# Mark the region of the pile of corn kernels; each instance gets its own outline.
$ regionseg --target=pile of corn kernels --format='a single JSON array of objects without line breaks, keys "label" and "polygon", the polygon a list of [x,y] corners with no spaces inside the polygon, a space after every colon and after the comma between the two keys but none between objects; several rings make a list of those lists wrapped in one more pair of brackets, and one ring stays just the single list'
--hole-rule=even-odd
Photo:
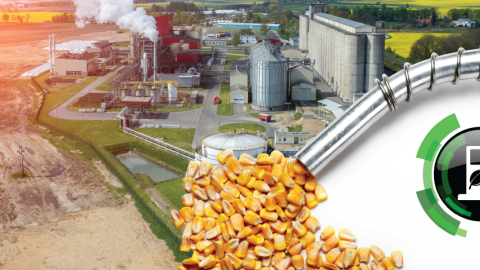
[{"label": "pile of corn kernels", "polygon": [[[279,270],[328,270],[346,269],[351,270],[392,270],[403,267],[403,257],[400,251],[391,252],[391,257],[386,257],[381,249],[373,245],[369,248],[362,247],[357,250],[356,235],[348,229],[341,229],[336,236],[333,226],[327,226],[321,233],[318,240],[314,235],[321,227],[319,222],[309,211],[328,197],[324,189],[315,179],[304,166],[292,158],[285,158],[281,152],[273,151],[271,155],[261,154],[256,158],[244,153],[238,159],[232,156],[233,150],[225,150],[217,156],[218,162],[226,167],[214,166],[208,161],[197,162],[191,161],[188,167],[186,176],[183,180],[183,187],[187,193],[182,198],[184,207],[180,211],[172,210],[171,215],[176,226],[180,228],[184,226],[180,250],[186,252],[193,250],[193,256],[183,261],[178,270],[197,269],[226,270],[243,269],[268,270],[272,268]],[[299,254],[306,248],[306,258]],[[320,252],[327,254],[324,260]],[[370,253],[374,257],[370,261]]]}]

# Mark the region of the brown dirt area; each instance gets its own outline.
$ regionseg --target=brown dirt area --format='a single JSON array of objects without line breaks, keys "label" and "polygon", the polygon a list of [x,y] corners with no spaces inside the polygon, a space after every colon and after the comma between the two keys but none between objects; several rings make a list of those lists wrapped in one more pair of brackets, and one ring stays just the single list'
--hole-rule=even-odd
[{"label": "brown dirt area", "polygon": [[176,269],[181,265],[175,262],[173,254],[162,240],[157,239],[132,203],[112,208],[108,207],[92,207],[87,210],[69,214],[60,220],[51,224],[25,229],[14,229],[0,235],[0,268],[4,270],[17,269],[150,269]]},{"label": "brown dirt area", "polygon": [[[10,26],[0,25],[0,62],[2,66],[7,68],[0,69],[0,78],[15,78],[26,72],[48,62],[48,51],[42,49],[48,46],[48,34],[56,34],[56,43],[58,44],[73,40],[96,40],[125,41],[129,41],[129,32],[119,34],[107,33],[107,31],[120,31],[119,27],[114,25],[88,25],[84,28],[79,28],[74,24],[44,23],[46,24],[26,24],[15,26]],[[64,52],[57,50],[57,55]]]}]

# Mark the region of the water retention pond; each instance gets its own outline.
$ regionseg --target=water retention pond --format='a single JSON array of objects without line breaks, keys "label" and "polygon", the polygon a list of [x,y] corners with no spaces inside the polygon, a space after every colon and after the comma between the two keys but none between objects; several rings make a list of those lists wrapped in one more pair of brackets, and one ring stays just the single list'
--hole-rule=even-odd
[{"label": "water retention pond", "polygon": [[171,179],[176,178],[182,176],[174,172],[173,172],[139,155],[132,153],[124,153],[115,156],[133,173],[136,174],[143,173],[151,177],[154,182],[160,182]]}]

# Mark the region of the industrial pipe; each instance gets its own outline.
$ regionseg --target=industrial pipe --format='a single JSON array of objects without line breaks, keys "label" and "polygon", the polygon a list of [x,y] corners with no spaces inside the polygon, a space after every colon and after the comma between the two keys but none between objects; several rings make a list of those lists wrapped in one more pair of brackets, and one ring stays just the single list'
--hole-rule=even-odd
[{"label": "industrial pipe", "polygon": [[50,71],[50,75],[54,75],[51,73],[53,73],[53,69],[52,52],[52,37],[53,36],[49,35],[49,55]]},{"label": "industrial pipe", "polygon": [[55,60],[56,54],[55,56],[56,47],[55,34],[52,34],[52,58],[53,64],[52,62],[53,69],[54,76],[56,72],[55,69],[56,69],[55,64]]},{"label": "industrial pipe", "polygon": [[154,42],[154,44],[153,51],[154,49],[153,58],[154,58],[153,61],[153,71],[154,79],[153,79],[154,81],[157,80],[157,42]]},{"label": "industrial pipe", "polygon": [[147,52],[144,52],[143,55],[143,68],[144,78],[144,82],[147,82],[148,80],[148,56]]},{"label": "industrial pipe", "polygon": [[130,63],[133,63],[135,58],[135,47],[134,34],[135,33],[131,32],[131,36],[130,53]]},{"label": "industrial pipe", "polygon": [[432,58],[413,65],[405,63],[403,71],[398,72],[390,77],[383,75],[383,81],[375,80],[377,85],[367,93],[317,136],[310,143],[297,153],[296,157],[315,177],[319,177],[319,173],[323,168],[378,120],[389,111],[394,111],[398,109],[398,103],[412,100],[412,96],[426,89],[433,91],[436,85],[450,82],[455,85],[460,80],[476,78],[480,82],[480,49],[464,51],[461,47],[458,52],[439,56],[433,52]]}]

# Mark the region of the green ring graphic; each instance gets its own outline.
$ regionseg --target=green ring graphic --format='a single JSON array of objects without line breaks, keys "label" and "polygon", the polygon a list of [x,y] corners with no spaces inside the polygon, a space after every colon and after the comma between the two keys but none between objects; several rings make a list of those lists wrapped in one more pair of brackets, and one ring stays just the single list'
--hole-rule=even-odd
[{"label": "green ring graphic", "polygon": [[[424,160],[423,173],[423,181],[425,189],[417,192],[417,197],[421,205],[425,212],[436,225],[453,236],[458,235],[466,238],[467,232],[459,227],[461,222],[453,218],[442,209],[438,203],[439,200],[434,191],[434,184],[432,176],[433,168],[435,162],[434,159],[442,145],[440,144],[447,136],[460,127],[458,120],[455,114],[451,114],[436,124],[428,133],[422,142],[418,150],[416,157]],[[456,204],[451,198],[451,190],[447,180],[449,175],[444,177],[443,168],[447,168],[455,150],[462,145],[461,141],[452,145],[452,149],[447,149],[440,158],[443,165],[442,172],[443,188],[439,189],[440,194],[443,192],[442,197],[449,197],[445,200],[449,205],[460,213],[468,216],[469,212]]]}]

